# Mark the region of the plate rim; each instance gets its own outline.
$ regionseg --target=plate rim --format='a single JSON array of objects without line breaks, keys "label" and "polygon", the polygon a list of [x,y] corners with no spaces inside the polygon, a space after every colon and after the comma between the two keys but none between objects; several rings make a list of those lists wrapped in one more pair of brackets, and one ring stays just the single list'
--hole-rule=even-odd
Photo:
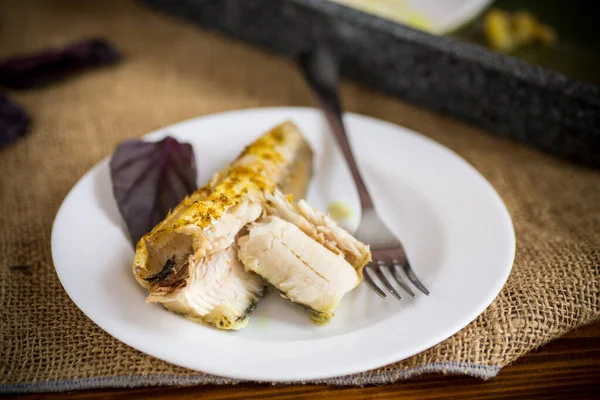
[{"label": "plate rim", "polygon": [[[502,277],[495,290],[489,292],[484,301],[479,301],[480,307],[474,307],[468,318],[463,318],[467,323],[458,323],[450,330],[451,334],[444,334],[442,338],[434,339],[420,350],[404,352],[409,354],[399,357],[387,357],[383,360],[379,359],[370,362],[368,367],[346,368],[343,372],[316,373],[304,374],[307,376],[299,377],[293,373],[282,373],[280,377],[266,377],[251,373],[242,374],[225,371],[211,372],[192,367],[183,362],[176,362],[146,351],[136,344],[117,336],[91,316],[75,299],[67,287],[57,267],[55,255],[55,239],[59,217],[63,213],[68,199],[74,192],[83,179],[100,168],[109,161],[112,153],[104,157],[87,170],[72,186],[64,197],[54,217],[51,232],[51,249],[53,265],[55,271],[63,288],[73,303],[98,327],[117,340],[146,355],[157,358],[165,362],[188,369],[227,378],[239,380],[285,382],[294,382],[308,380],[328,379],[360,373],[401,361],[432,348],[452,336],[471,323],[488,308],[504,287],[513,268],[516,254],[516,234],[511,216],[502,198],[490,182],[469,162],[453,150],[439,142],[414,130],[389,121],[353,112],[345,112],[344,119],[357,117],[370,123],[381,124],[418,138],[453,156],[462,166],[468,169],[471,174],[475,178],[489,190],[508,224],[510,236],[507,250],[510,254],[510,259]],[[190,123],[222,118],[243,113],[253,113],[260,112],[269,113],[276,112],[320,114],[320,109],[313,107],[279,106],[273,107],[252,107],[228,110],[197,116],[163,126],[153,131],[132,137],[137,139],[154,141],[168,134],[169,129],[175,130],[179,127]],[[358,364],[364,365],[368,363],[364,361]]]}]

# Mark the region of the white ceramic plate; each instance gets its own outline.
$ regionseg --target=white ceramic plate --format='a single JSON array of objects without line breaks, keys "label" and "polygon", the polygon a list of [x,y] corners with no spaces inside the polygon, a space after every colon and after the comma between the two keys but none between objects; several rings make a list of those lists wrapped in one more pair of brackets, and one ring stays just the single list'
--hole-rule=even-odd
[{"label": "white ceramic plate", "polygon": [[[168,362],[196,370],[232,378],[275,381],[318,379],[360,372],[398,361],[431,347],[457,332],[480,314],[498,294],[510,272],[515,250],[515,238],[510,216],[496,192],[478,172],[456,154],[427,138],[393,124],[349,113],[345,118],[357,157],[378,209],[393,231],[401,237],[417,273],[432,293],[429,297],[419,294],[415,299],[381,299],[363,284],[344,298],[331,324],[323,327],[313,325],[306,314],[272,292],[260,302],[246,329],[238,332],[225,332],[194,323],[167,311],[159,305],[144,303],[146,292],[134,280],[131,270],[133,252],[112,194],[107,158],[90,170],[68,194],[55,219],[52,235],[52,253],[59,278],[71,298],[89,318],[114,337],[143,352]],[[237,155],[243,147],[272,126],[286,119],[292,119],[299,125],[314,149],[316,173],[307,199],[317,208],[324,209],[329,202],[342,199],[358,210],[358,200],[347,170],[318,110],[306,108],[267,108],[229,112],[186,121],[147,135],[147,140],[157,140],[168,134],[193,144],[197,157],[200,184]]]}]

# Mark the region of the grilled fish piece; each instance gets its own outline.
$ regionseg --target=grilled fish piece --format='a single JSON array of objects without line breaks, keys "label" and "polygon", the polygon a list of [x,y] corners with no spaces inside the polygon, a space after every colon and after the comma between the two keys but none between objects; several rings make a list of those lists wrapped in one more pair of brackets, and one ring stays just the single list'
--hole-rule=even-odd
[{"label": "grilled fish piece", "polygon": [[160,303],[170,310],[193,320],[225,329],[239,330],[247,324],[250,313],[265,291],[265,282],[257,275],[244,269],[237,256],[237,247],[233,244],[239,232],[244,226],[260,217],[264,210],[267,195],[272,194],[277,186],[290,190],[303,197],[312,171],[312,151],[297,127],[291,122],[286,122],[275,127],[244,149],[237,159],[224,169],[216,173],[208,184],[183,200],[167,217],[137,243],[133,267],[133,273],[138,283],[150,291],[146,301]]},{"label": "grilled fish piece", "polygon": [[362,281],[363,275],[363,270],[367,263],[371,261],[371,254],[369,246],[358,240],[327,215],[311,207],[303,198],[294,203],[292,194],[284,196],[281,190],[276,189],[273,193],[266,196],[267,200],[266,210],[269,215],[277,216],[295,225],[314,240],[336,254],[340,255],[353,266]]},{"label": "grilled fish piece", "polygon": [[327,324],[334,315],[335,310],[345,294],[355,288],[362,280],[364,266],[372,259],[368,246],[360,242],[340,227],[329,217],[313,209],[303,200],[294,204],[277,191],[272,195],[268,195],[267,211],[270,215],[261,218],[247,227],[248,233],[238,239],[238,256],[247,269],[260,275],[279,290],[284,297],[308,310],[313,321],[318,324]]}]

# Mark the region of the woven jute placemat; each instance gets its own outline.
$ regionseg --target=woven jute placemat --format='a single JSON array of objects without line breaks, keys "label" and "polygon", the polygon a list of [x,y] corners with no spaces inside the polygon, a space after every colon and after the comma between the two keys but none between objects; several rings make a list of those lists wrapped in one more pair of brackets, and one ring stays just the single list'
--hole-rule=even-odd
[{"label": "woven jute placemat", "polygon": [[[67,43],[100,34],[118,46],[126,57],[121,65],[91,72],[49,88],[7,94],[27,109],[35,121],[28,136],[0,154],[0,392],[60,391],[80,388],[161,385],[227,384],[233,381],[180,368],[135,351],[102,331],[73,304],[59,283],[51,260],[50,235],[53,218],[66,193],[87,170],[110,153],[122,139],[139,136],[175,122],[220,111],[260,106],[313,105],[312,99],[295,68],[288,61],[156,14],[137,3],[62,1],[45,2],[3,1],[0,5],[0,57]],[[467,374],[489,378],[525,353],[578,326],[600,318],[600,173],[567,163],[537,151],[347,83],[343,87],[343,99],[348,110],[384,119],[416,130],[448,146],[474,165],[495,187],[511,212],[517,236],[517,253],[513,270],[502,292],[482,315],[454,336],[431,349],[402,362],[362,374],[321,381],[338,385],[382,384],[428,372]]]}]

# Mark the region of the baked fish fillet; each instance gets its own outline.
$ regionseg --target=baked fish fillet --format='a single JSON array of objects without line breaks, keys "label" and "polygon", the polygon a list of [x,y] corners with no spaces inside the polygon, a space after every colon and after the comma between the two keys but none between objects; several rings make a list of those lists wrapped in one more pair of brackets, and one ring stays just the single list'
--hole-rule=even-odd
[{"label": "baked fish fillet", "polygon": [[267,196],[267,215],[250,224],[247,228],[247,233],[238,240],[238,256],[247,269],[260,275],[277,288],[284,297],[308,310],[313,321],[319,324],[327,324],[344,295],[356,287],[363,280],[363,268],[372,259],[369,247],[356,239],[326,215],[313,209],[302,199],[296,205],[279,191]]},{"label": "baked fish fillet", "polygon": [[237,248],[234,243],[240,231],[244,226],[260,217],[265,208],[266,196],[272,194],[277,186],[293,192],[298,196],[304,196],[312,168],[312,151],[297,126],[289,121],[275,127],[244,149],[237,159],[223,170],[216,173],[208,184],[186,198],[160,223],[137,243],[133,267],[133,273],[138,283],[149,290],[147,302],[161,303],[168,309],[190,319],[224,329],[238,330],[246,325],[251,312],[266,290],[266,284],[258,275],[245,269],[238,259]]}]

